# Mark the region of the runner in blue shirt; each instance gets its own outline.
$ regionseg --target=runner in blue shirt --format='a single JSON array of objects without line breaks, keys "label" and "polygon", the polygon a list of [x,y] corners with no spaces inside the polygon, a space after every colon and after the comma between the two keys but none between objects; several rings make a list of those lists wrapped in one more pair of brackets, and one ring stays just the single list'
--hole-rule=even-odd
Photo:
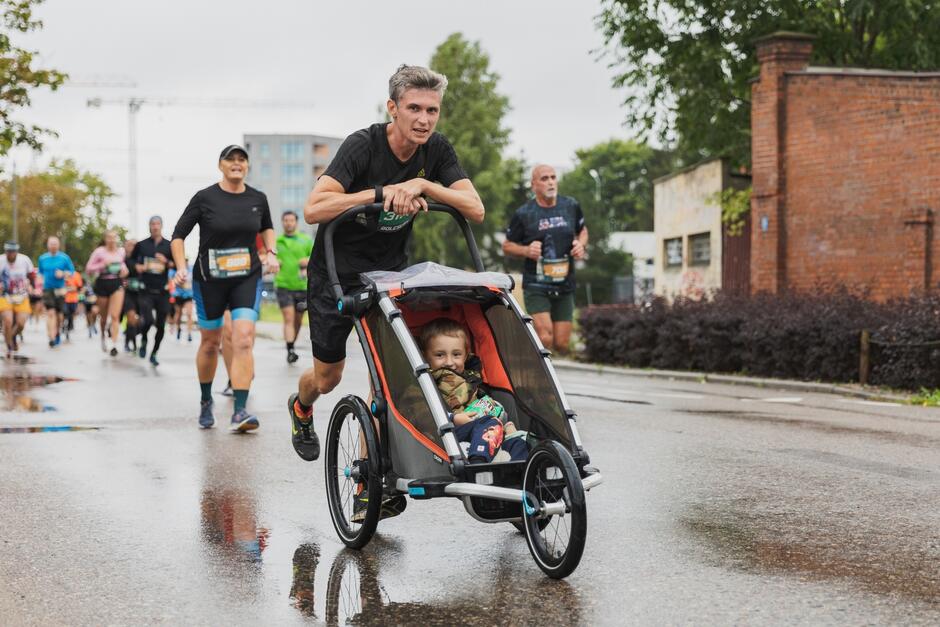
[{"label": "runner in blue shirt", "polygon": [[43,303],[47,312],[47,328],[50,349],[61,343],[60,331],[64,318],[64,298],[67,290],[64,282],[75,270],[72,260],[66,253],[60,250],[60,239],[55,236],[50,236],[47,241],[47,252],[42,254],[38,259],[37,268],[43,279]]}]

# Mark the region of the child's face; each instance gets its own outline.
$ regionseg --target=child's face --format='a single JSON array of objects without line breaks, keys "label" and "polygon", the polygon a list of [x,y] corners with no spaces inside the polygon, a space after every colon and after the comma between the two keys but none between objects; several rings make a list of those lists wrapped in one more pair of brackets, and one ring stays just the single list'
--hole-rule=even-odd
[{"label": "child's face", "polygon": [[425,357],[431,369],[448,368],[458,373],[463,373],[467,357],[466,342],[464,338],[441,334],[430,339],[425,353]]}]

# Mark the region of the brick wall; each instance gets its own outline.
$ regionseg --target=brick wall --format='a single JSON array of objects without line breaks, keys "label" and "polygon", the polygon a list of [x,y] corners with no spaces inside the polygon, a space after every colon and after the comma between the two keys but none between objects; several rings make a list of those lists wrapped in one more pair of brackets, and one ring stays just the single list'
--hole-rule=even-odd
[{"label": "brick wall", "polygon": [[[880,300],[938,287],[933,264],[940,256],[940,241],[933,234],[933,221],[940,210],[940,74],[891,73],[806,67],[811,45],[807,38],[785,34],[770,37],[757,44],[762,73],[753,86],[752,133],[753,170],[751,291],[810,290],[821,284],[840,285],[867,290],[873,298]],[[767,217],[765,230],[761,228],[761,216]]]}]

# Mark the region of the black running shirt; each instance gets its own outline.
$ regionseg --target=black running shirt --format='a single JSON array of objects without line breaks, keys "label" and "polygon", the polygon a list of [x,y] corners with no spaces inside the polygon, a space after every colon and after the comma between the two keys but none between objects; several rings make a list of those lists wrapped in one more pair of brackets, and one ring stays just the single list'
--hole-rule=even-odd
[{"label": "black running shirt", "polygon": [[[459,163],[454,149],[444,136],[435,131],[407,162],[401,162],[394,155],[388,143],[385,123],[378,123],[349,135],[324,173],[339,182],[346,193],[356,193],[382,185],[401,183],[416,178],[424,178],[447,187],[460,180],[468,178]],[[413,224],[413,216],[399,216],[391,211],[379,214],[363,215],[338,227],[334,234],[334,251],[337,271],[343,284],[358,283],[358,273],[378,270],[398,270],[407,263],[406,247]],[[320,279],[326,278],[326,266],[322,241],[326,224],[321,224],[317,231],[316,240],[311,260],[311,281],[315,273]]]},{"label": "black running shirt", "polygon": [[[217,183],[195,193],[174,229],[172,239],[184,239],[196,225],[200,226],[199,252],[194,265],[193,279],[199,281],[214,281],[240,278],[253,275],[262,269],[256,246],[256,237],[259,232],[273,228],[268,202],[264,193],[247,185],[243,193],[227,193]],[[242,257],[247,262],[243,265],[238,262]]]},{"label": "black running shirt", "polygon": [[[137,243],[134,248],[130,259],[127,263],[129,269],[134,267],[134,277],[140,281],[145,289],[154,291],[165,290],[168,282],[168,273],[169,267],[172,263],[172,255],[170,241],[163,237],[158,244],[150,237]],[[162,254],[167,258],[167,263],[161,263],[156,257],[157,252]],[[145,267],[143,272],[138,274],[136,270],[136,264],[143,264]]]},{"label": "black running shirt", "polygon": [[523,285],[525,289],[534,288],[556,290],[564,293],[574,291],[575,287],[574,262],[569,258],[574,238],[578,236],[586,226],[584,216],[579,203],[575,199],[559,195],[555,205],[551,207],[542,207],[532,198],[516,210],[506,231],[506,240],[525,246],[537,240],[542,242],[542,264],[545,260],[566,259],[564,266],[567,270],[564,277],[550,278],[539,272],[539,262],[528,258],[524,259]]}]

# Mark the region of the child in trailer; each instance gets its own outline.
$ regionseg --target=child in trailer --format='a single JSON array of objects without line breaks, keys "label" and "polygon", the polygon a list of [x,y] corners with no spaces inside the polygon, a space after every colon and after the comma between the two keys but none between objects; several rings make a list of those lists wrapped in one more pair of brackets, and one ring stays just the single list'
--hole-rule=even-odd
[{"label": "child in trailer", "polygon": [[470,343],[468,333],[460,323],[447,318],[438,318],[425,325],[420,334],[419,343],[445,404],[453,414],[454,434],[457,440],[469,444],[467,456],[470,463],[483,463],[508,460],[526,460],[528,451],[524,433],[517,430],[512,422],[503,423],[505,408],[482,390],[481,363],[478,357],[470,353]]}]

